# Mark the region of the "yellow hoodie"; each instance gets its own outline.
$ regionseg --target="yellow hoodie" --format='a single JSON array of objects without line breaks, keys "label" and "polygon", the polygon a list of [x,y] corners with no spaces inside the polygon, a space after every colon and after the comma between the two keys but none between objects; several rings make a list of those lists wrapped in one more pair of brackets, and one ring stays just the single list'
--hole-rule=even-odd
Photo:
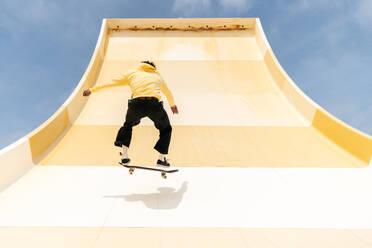
[{"label": "yellow hoodie", "polygon": [[108,88],[118,86],[122,86],[129,85],[131,89],[132,93],[131,98],[144,97],[156,97],[160,102],[161,98],[160,91],[165,95],[171,107],[175,106],[173,96],[160,74],[156,70],[153,66],[145,63],[141,63],[137,69],[130,70],[120,77],[112,80],[115,83],[110,83],[90,88],[90,91],[93,93],[98,91],[104,88]]}]

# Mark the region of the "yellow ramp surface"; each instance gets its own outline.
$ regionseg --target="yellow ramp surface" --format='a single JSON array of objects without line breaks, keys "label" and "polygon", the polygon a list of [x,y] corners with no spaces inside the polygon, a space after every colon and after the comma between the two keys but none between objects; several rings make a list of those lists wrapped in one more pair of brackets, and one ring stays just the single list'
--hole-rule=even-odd
[{"label": "yellow ramp surface", "polygon": [[[31,152],[35,163],[41,165],[115,165],[119,158],[118,153],[120,149],[113,145],[118,130],[124,121],[130,91],[128,87],[104,89],[84,99],[82,89],[111,82],[113,78],[138,65],[141,60],[150,60],[154,61],[174,95],[180,114],[173,116],[165,99],[165,106],[174,129],[169,156],[176,166],[227,166],[250,167],[297,167],[356,168],[368,166],[372,151],[372,142],[370,137],[351,128],[331,116],[305,96],[290,79],[278,63],[265,37],[258,19],[223,19],[141,20],[109,19],[104,21],[94,56],[86,74],[74,93],[52,120],[30,135]],[[140,125],[134,129],[134,136],[129,155],[135,163],[152,165],[158,156],[153,149],[158,133],[149,119],[143,119]]]}]

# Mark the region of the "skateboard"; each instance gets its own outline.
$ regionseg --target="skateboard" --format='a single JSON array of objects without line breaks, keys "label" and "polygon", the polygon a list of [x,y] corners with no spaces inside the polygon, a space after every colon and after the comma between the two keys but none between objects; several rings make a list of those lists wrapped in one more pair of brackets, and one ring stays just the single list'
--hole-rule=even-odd
[{"label": "skateboard", "polygon": [[145,170],[156,171],[161,172],[161,176],[165,179],[167,178],[167,173],[174,173],[180,171],[177,169],[169,170],[158,168],[143,166],[139,166],[123,164],[124,163],[119,162],[119,164],[129,169],[129,174],[131,175],[133,174],[135,169],[141,169]]}]

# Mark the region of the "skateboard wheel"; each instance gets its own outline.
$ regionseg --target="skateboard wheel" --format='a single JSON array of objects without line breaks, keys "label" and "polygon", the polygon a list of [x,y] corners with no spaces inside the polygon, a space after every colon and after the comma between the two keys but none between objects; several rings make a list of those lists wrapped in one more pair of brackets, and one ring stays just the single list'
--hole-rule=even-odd
[{"label": "skateboard wheel", "polygon": [[134,169],[129,169],[129,174],[132,175],[134,171]]},{"label": "skateboard wheel", "polygon": [[167,177],[166,173],[165,172],[161,172],[163,173],[161,174],[164,179],[168,178]]}]

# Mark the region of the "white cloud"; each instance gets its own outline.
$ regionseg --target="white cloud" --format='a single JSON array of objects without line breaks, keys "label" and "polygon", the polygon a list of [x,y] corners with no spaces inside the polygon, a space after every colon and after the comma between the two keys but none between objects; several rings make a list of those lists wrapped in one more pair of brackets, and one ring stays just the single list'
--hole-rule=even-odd
[{"label": "white cloud", "polygon": [[219,0],[220,5],[225,8],[234,10],[240,12],[244,11],[250,8],[254,5],[254,1],[250,0]]},{"label": "white cloud", "polygon": [[277,3],[282,6],[284,6],[284,8],[288,13],[290,18],[307,13],[311,13],[318,14],[317,12],[321,11],[338,13],[337,16],[339,19],[343,18],[348,21],[357,22],[360,26],[365,27],[369,30],[371,30],[372,24],[372,17],[371,13],[372,9],[372,0],[356,0],[352,2],[344,0],[295,0],[291,1],[285,0],[277,0]]},{"label": "white cloud", "polygon": [[343,5],[343,1],[337,0],[297,0],[290,3],[287,2],[289,1],[280,1],[280,4],[284,6],[288,6],[286,8],[290,10],[293,13],[298,13],[313,10],[328,10],[331,8],[339,7]]},{"label": "white cloud", "polygon": [[188,16],[201,12],[206,11],[211,8],[211,0],[175,0],[172,9],[174,12]]},{"label": "white cloud", "polygon": [[247,10],[253,6],[256,0],[175,0],[173,4],[172,10],[176,13],[187,17],[192,16],[203,14],[213,14],[216,10],[216,9],[220,12],[227,12],[231,11],[242,12]]}]

